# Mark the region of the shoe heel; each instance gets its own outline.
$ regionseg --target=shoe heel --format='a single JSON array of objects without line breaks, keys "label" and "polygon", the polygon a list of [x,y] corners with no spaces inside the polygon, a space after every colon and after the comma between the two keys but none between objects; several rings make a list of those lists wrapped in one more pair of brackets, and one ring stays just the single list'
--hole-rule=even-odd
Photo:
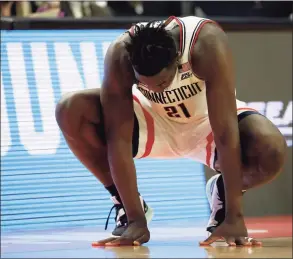
[{"label": "shoe heel", "polygon": [[148,224],[150,223],[154,215],[154,210],[152,208],[148,206],[148,209],[146,213],[145,214],[146,219]]},{"label": "shoe heel", "polygon": [[214,185],[219,177],[220,175],[221,174],[217,174],[215,175],[209,179],[206,185],[206,195],[211,209],[212,199],[212,193]]}]

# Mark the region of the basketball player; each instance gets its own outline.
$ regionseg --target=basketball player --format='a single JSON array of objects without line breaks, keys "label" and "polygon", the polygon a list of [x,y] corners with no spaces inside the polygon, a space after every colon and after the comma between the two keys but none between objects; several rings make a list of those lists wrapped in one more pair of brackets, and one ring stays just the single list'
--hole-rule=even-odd
[{"label": "basketball player", "polygon": [[91,171],[110,193],[116,209],[116,227],[113,233],[114,237],[99,241],[95,245],[140,245],[149,241],[150,235],[146,222],[152,217],[152,211],[143,200],[138,191],[134,162],[133,158],[172,158],[187,157],[204,164],[219,172],[207,182],[207,193],[211,208],[211,215],[207,229],[212,234],[200,244],[208,245],[222,238],[230,245],[258,245],[257,241],[249,238],[243,217],[242,202],[243,191],[270,181],[280,173],[284,163],[286,148],[285,140],[277,128],[266,118],[240,101],[236,100],[234,74],[231,51],[225,34],[213,21],[196,17],[186,17],[182,18],[170,17],[167,21],[137,24],[112,43],[107,52],[105,60],[104,80],[101,89],[85,90],[68,94],[61,99],[56,109],[56,119],[70,148],[80,161]]}]

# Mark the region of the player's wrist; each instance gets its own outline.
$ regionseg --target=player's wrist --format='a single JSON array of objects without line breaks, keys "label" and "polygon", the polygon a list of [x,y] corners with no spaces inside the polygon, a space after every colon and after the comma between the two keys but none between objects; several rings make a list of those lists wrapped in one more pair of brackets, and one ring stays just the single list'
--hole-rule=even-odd
[{"label": "player's wrist", "polygon": [[243,217],[243,212],[242,199],[243,201],[242,194],[241,196],[237,196],[230,199],[228,198],[230,197],[226,197],[226,218],[228,219],[235,220],[240,218]]},{"label": "player's wrist", "polygon": [[129,219],[128,224],[130,225],[134,225],[138,227],[147,227],[147,222],[145,217],[146,216],[134,219]]},{"label": "player's wrist", "polygon": [[141,228],[147,227],[147,221],[145,215],[138,215],[140,216],[132,217],[128,217],[128,223],[129,225],[133,225],[133,224],[139,227],[143,227]]},{"label": "player's wrist", "polygon": [[243,218],[243,212],[242,203],[237,201],[234,202],[229,204],[230,205],[226,207],[226,212],[225,219],[232,222],[236,221],[242,218]]},{"label": "player's wrist", "polygon": [[135,206],[134,209],[127,210],[127,214],[128,222],[136,222],[138,224],[143,225],[147,225],[147,223],[144,211],[143,210],[141,207],[142,206]]},{"label": "player's wrist", "polygon": [[242,219],[243,219],[244,215],[243,215],[242,211],[228,211],[227,213],[226,211],[225,220],[226,222],[233,223],[238,221]]}]

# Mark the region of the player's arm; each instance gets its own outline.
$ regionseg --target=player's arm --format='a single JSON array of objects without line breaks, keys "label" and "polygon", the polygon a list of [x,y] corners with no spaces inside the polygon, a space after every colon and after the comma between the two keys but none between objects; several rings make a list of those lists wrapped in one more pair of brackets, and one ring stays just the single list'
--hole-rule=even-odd
[{"label": "player's arm", "polygon": [[112,176],[117,189],[119,193],[126,211],[129,221],[141,222],[146,224],[142,207],[140,203],[137,184],[136,172],[132,155],[132,136],[134,120],[134,115],[132,90],[134,75],[125,50],[123,42],[116,42],[111,45],[108,50],[105,58],[104,71],[104,78],[101,91],[101,102],[103,109],[106,136],[108,153],[108,159]]},{"label": "player's arm", "polygon": [[231,50],[228,45],[227,35],[215,24],[208,23],[203,26],[200,32],[191,55],[191,59],[193,71],[201,78],[205,79],[206,85],[206,91],[209,117],[218,153],[225,186],[226,206],[226,220],[232,220],[242,217],[242,172],[241,153],[236,104],[235,89],[234,73]]}]

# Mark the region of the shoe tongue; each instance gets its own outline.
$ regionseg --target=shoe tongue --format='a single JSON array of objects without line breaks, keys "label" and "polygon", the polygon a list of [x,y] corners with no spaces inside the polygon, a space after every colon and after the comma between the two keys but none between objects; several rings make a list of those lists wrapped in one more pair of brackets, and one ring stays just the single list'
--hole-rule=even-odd
[{"label": "shoe tongue", "polygon": [[121,205],[121,203],[117,198],[116,196],[112,196],[111,199],[115,205]]}]

